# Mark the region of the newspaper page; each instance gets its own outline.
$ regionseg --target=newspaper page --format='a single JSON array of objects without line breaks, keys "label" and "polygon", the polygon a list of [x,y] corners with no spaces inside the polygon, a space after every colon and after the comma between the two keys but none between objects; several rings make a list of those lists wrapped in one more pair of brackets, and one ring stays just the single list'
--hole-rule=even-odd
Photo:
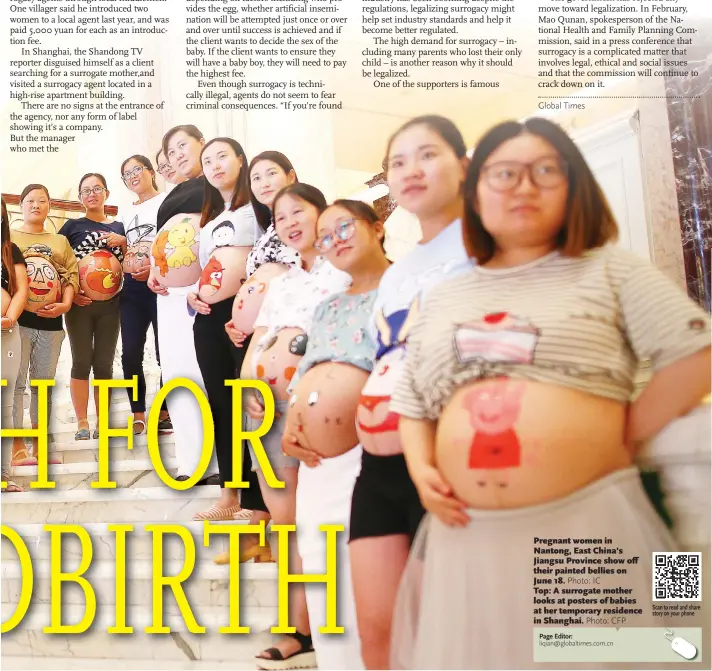
[{"label": "newspaper page", "polygon": [[2,0],[2,444],[2,669],[353,669],[710,668],[710,357],[712,169],[712,5],[706,0]]}]

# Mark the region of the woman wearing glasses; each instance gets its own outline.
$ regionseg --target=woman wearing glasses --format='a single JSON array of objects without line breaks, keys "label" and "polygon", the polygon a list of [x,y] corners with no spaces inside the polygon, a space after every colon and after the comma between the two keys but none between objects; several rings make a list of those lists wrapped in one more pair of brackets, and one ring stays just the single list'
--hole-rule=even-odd
[{"label": "woman wearing glasses", "polygon": [[[195,250],[207,182],[204,177],[200,156],[206,141],[199,129],[191,124],[172,127],[163,137],[162,149],[169,162],[185,179],[170,191],[159,207],[157,215],[157,237],[152,250],[152,267],[147,287],[157,295],[158,330],[163,382],[167,383],[176,378],[187,378],[205,390],[196,355],[193,332],[194,314],[187,304],[187,296],[195,290],[200,274],[200,264]],[[177,480],[184,481],[193,476],[199,464],[203,442],[202,417],[196,400],[189,391],[178,389],[168,396],[167,403],[174,430]],[[205,474],[198,484],[220,484],[215,449]],[[178,256],[179,263],[170,263],[165,245],[171,238],[172,257]],[[171,273],[177,273],[175,281],[168,278]]]},{"label": "woman wearing glasses", "polygon": [[316,309],[305,354],[290,385],[291,393],[283,442],[284,452],[303,461],[299,471],[296,506],[299,553],[305,573],[319,573],[324,571],[325,535],[319,529],[322,524],[345,524],[346,528],[338,537],[339,623],[346,631],[340,636],[318,634],[318,629],[326,623],[324,594],[313,590],[306,595],[318,667],[332,669],[363,669],[348,556],[348,526],[353,488],[361,466],[362,451],[356,432],[356,411],[363,386],[373,366],[376,344],[368,329],[379,282],[389,265],[383,250],[384,229],[375,212],[367,205],[359,201],[338,200],[319,217],[315,248],[338,269],[350,275],[352,283],[350,288],[323,301]]},{"label": "woman wearing glasses", "polygon": [[[605,197],[576,145],[558,126],[542,118],[496,125],[478,144],[466,177],[464,232],[467,250],[479,265],[434,290],[410,337],[404,372],[391,403],[401,417],[400,432],[415,485],[429,513],[416,539],[399,595],[394,624],[393,668],[531,668],[533,623],[538,617],[531,571],[538,557],[544,578],[553,577],[540,557],[564,556],[567,585],[576,567],[597,575],[594,589],[626,590],[627,626],[655,626],[651,611],[651,552],[675,549],[671,536],[646,496],[634,460],[638,447],[675,419],[693,409],[710,390],[709,316],[649,263],[614,245],[618,229]],[[634,401],[634,376],[640,360],[651,360],[655,375]],[[626,560],[626,571],[602,570],[610,557]],[[600,540],[592,544],[556,542],[576,538]]]},{"label": "woman wearing glasses", "polygon": [[[54,379],[61,348],[65,336],[62,318],[72,307],[72,301],[79,287],[77,259],[67,239],[61,235],[49,232],[44,228],[51,204],[47,188],[39,184],[30,184],[23,190],[20,198],[23,218],[22,227],[11,231],[11,239],[23,253],[27,266],[28,293],[25,308],[18,320],[21,340],[21,360],[14,391],[13,426],[23,427],[23,403],[28,379]],[[29,454],[22,438],[16,438],[13,443],[12,466],[37,465],[37,440],[33,439],[33,454]],[[38,403],[37,388],[33,386],[31,392],[30,416],[33,429],[38,427]],[[52,407],[52,387],[48,391],[48,422]]]},{"label": "woman wearing glasses", "polygon": [[392,265],[383,275],[374,304],[376,352],[374,369],[363,389],[357,413],[358,436],[363,447],[362,469],[354,488],[350,525],[350,556],[363,659],[367,668],[388,669],[391,622],[397,588],[408,557],[409,547],[424,512],[409,474],[398,436],[398,417],[390,406],[390,398],[402,366],[409,329],[427,292],[453,274],[465,271],[470,265],[462,240],[461,217],[463,206],[462,191],[467,163],[465,142],[452,121],[438,116],[417,117],[403,125],[391,139],[386,151],[387,177],[391,195],[401,207],[418,217],[424,238],[411,252]]},{"label": "woman wearing glasses", "polygon": [[[134,155],[125,160],[121,167],[121,177],[125,185],[137,198],[131,206],[120,211],[116,221],[121,222],[128,243],[123,263],[124,283],[120,298],[121,335],[122,343],[122,363],[124,379],[129,380],[136,376],[138,380],[138,398],[134,402],[132,391],[128,393],[133,419],[134,434],[142,434],[146,427],[146,385],[143,367],[144,350],[149,325],[153,328],[156,353],[159,362],[158,334],[156,296],[146,285],[150,272],[150,257],[151,247],[156,235],[157,211],[167,195],[158,192],[153,167],[149,159],[141,155]],[[172,432],[172,427],[164,400],[158,426],[159,433]]]},{"label": "woman wearing glasses", "polygon": [[[74,297],[74,304],[65,317],[72,354],[70,390],[78,425],[74,440],[88,440],[91,436],[87,417],[89,398],[89,378],[93,369],[94,379],[113,379],[113,364],[120,325],[119,293],[122,285],[121,263],[127,246],[122,223],[110,221],[103,209],[109,194],[105,178],[100,173],[88,173],[80,179],[78,190],[81,202],[87,211],[84,217],[66,222],[58,232],[67,238],[79,263],[80,290]],[[94,398],[97,415],[97,426],[92,437],[98,439],[99,403],[99,391],[95,389]]]},{"label": "woman wearing glasses", "polygon": [[[250,443],[252,467],[257,472],[263,495],[274,524],[294,524],[298,460],[283,453],[282,444],[289,395],[287,388],[305,351],[315,311],[318,305],[331,295],[345,290],[350,285],[350,277],[321,256],[315,247],[317,220],[327,205],[323,193],[311,185],[296,183],[281,189],[273,203],[276,232],[283,243],[300,254],[301,265],[272,280],[260,312],[255,322],[255,332],[246,356],[246,364],[252,368],[248,372],[243,365],[243,378],[264,380],[270,387],[275,399],[275,420],[268,434],[262,438],[262,443],[276,476],[285,483],[285,489],[272,489],[267,484],[256,456]],[[295,585],[290,598],[290,620],[298,632],[280,640],[276,646],[262,652],[257,658],[258,668],[273,668],[272,663],[288,660],[294,665],[313,664],[313,654],[303,585]],[[245,403],[248,414],[258,425],[264,420],[264,403],[255,393],[249,393]],[[290,549],[290,573],[302,572],[295,541]]]},{"label": "woman wearing glasses", "polygon": [[155,158],[158,172],[167,184],[176,185],[186,181],[185,176],[178,172],[170,163],[166,158],[164,151],[161,148],[157,153]]}]

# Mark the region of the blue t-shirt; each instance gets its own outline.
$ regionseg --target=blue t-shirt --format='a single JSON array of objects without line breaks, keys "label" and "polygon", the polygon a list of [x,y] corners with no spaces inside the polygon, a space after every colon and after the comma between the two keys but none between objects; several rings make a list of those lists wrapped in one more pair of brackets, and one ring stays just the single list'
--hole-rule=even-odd
[{"label": "blue t-shirt", "polygon": [[386,352],[405,343],[408,335],[408,316],[413,308],[422,309],[424,298],[430,290],[445,280],[472,268],[473,262],[468,256],[463,241],[461,220],[457,219],[427,243],[419,244],[410,252],[387,269],[380,282],[374,306],[371,333],[378,347],[375,359],[380,359]]},{"label": "blue t-shirt", "polygon": [[[82,216],[82,218],[66,221],[58,233],[67,237],[78,261],[94,251],[107,248],[105,242],[99,238],[105,233],[116,233],[125,237],[123,224],[119,221],[108,223],[100,223]],[[123,262],[123,254],[120,248],[109,248],[119,261]]]}]

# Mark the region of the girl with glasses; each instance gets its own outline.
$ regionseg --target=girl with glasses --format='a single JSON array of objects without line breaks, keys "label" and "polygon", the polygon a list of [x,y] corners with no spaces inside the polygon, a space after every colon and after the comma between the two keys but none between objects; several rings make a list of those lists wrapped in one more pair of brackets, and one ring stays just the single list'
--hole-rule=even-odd
[{"label": "girl with glasses", "polygon": [[[202,273],[197,290],[188,294],[188,303],[196,313],[193,329],[196,354],[210,403],[215,430],[216,450],[222,490],[220,500],[206,510],[196,514],[194,519],[217,521],[249,518],[252,511],[242,509],[238,497],[238,490],[225,488],[225,483],[233,479],[233,389],[224,383],[236,378],[242,365],[246,347],[235,348],[224,327],[230,319],[235,295],[244,281],[246,261],[255,239],[256,219],[249,195],[247,158],[241,145],[233,139],[221,137],[211,140],[202,148],[201,159],[206,181],[200,233],[201,239],[199,255]],[[250,490],[259,490],[259,482],[248,466],[247,471],[252,475]]]},{"label": "girl with glasses", "polygon": [[[2,239],[1,243],[2,269],[2,286],[0,292],[2,296],[2,333],[1,337],[2,351],[2,375],[8,385],[2,388],[2,427],[13,428],[13,411],[14,389],[21,363],[21,338],[17,322],[24,309],[28,294],[27,268],[23,254],[11,238],[8,212],[3,198],[1,202],[2,214]],[[2,449],[2,480],[7,483],[6,492],[23,492],[22,487],[11,481],[9,468],[12,451],[4,445]],[[9,439],[3,439],[3,443],[9,442]]]},{"label": "girl with glasses", "polygon": [[[124,283],[120,298],[120,308],[122,351],[122,363],[124,379],[129,380],[136,376],[138,380],[138,398],[134,402],[132,391],[128,392],[133,419],[134,434],[143,434],[146,428],[146,383],[143,368],[144,349],[149,326],[153,327],[156,355],[160,365],[160,358],[158,345],[157,296],[146,286],[150,271],[150,258],[151,248],[156,236],[158,210],[167,195],[158,192],[153,167],[149,159],[141,155],[133,155],[122,163],[120,173],[125,185],[137,198],[129,207],[120,209],[117,221],[122,223],[127,241],[127,247],[123,262]],[[172,427],[164,400],[158,426],[159,433],[171,433]]]},{"label": "girl with glasses", "polygon": [[158,172],[167,184],[173,186],[186,181],[186,177],[177,171],[172,166],[165,156],[163,149],[160,149],[157,153],[155,157]]},{"label": "girl with glasses", "polygon": [[[200,158],[205,141],[199,129],[192,125],[180,125],[172,128],[163,137],[162,150],[167,159],[185,179],[170,191],[159,207],[157,215],[157,236],[152,248],[151,272],[147,283],[150,290],[157,294],[158,333],[163,383],[177,378],[190,379],[204,389],[203,379],[196,355],[193,333],[194,312],[189,310],[186,300],[197,284],[201,270],[196,251],[201,215],[207,186]],[[203,441],[202,419],[198,405],[192,394],[185,391],[176,391],[166,398],[174,431],[178,481],[184,481],[193,476],[199,463]],[[215,450],[203,478],[197,484],[220,484]],[[178,263],[173,263],[173,257],[178,257]]]},{"label": "girl with glasses", "polygon": [[[472,158],[465,186],[464,240],[469,253],[478,263],[472,270],[435,288],[411,333],[404,370],[391,403],[401,416],[400,431],[410,471],[428,515],[415,542],[400,590],[394,623],[392,668],[531,668],[533,661],[534,588],[532,574],[556,542],[557,555],[582,557],[576,565],[564,556],[565,567],[587,568],[597,574],[595,589],[623,589],[644,611],[627,615],[629,627],[661,626],[643,604],[651,603],[651,552],[674,550],[673,539],[645,493],[634,461],[640,446],[674,420],[695,408],[710,389],[709,316],[651,264],[614,244],[617,224],[602,192],[578,148],[563,130],[546,119],[498,124],[481,139]],[[642,393],[634,399],[636,369],[642,360],[650,360],[655,374]],[[627,558],[626,573],[596,570],[611,557]],[[601,540],[573,549],[577,538]]]},{"label": "girl with glasses", "polygon": [[296,504],[299,553],[305,574],[324,572],[325,536],[319,529],[322,524],[346,524],[345,530],[338,535],[339,623],[346,631],[340,636],[318,634],[318,630],[326,621],[325,601],[321,592],[310,590],[306,596],[318,667],[333,669],[363,669],[348,556],[347,538],[353,488],[361,466],[362,451],[356,432],[356,411],[363,386],[373,366],[376,344],[368,328],[379,283],[389,264],[383,249],[384,227],[375,212],[361,201],[337,200],[319,218],[315,248],[338,269],[350,275],[352,282],[350,288],[325,300],[316,309],[305,354],[291,383],[283,447],[286,454],[301,459]]},{"label": "girl with glasses", "polygon": [[[75,253],[79,264],[80,290],[75,296],[72,308],[65,317],[72,353],[72,364],[70,391],[78,425],[74,440],[87,440],[91,438],[89,422],[87,418],[89,398],[89,378],[93,369],[94,379],[113,379],[113,364],[120,327],[120,309],[119,294],[123,282],[122,260],[127,247],[122,223],[110,220],[103,209],[109,194],[105,178],[100,173],[88,173],[81,178],[78,189],[80,199],[86,210],[85,217],[65,222],[59,233],[66,237]],[[94,399],[97,415],[97,426],[92,437],[98,438],[99,404],[99,390],[94,389]]]},{"label": "girl with glasses", "polygon": [[[71,308],[73,299],[79,288],[79,281],[77,259],[66,237],[45,231],[45,222],[49,213],[51,202],[47,188],[39,184],[30,184],[23,189],[20,199],[23,218],[22,227],[11,231],[10,237],[24,255],[27,265],[28,294],[24,310],[17,320],[22,344],[20,364],[14,391],[13,426],[19,428],[23,426],[23,402],[29,374],[30,379],[55,379],[58,360],[65,335],[62,318]],[[28,451],[22,438],[16,438],[13,443],[12,466],[37,465],[37,440],[33,439],[33,454]],[[38,408],[37,387],[31,387],[30,417],[33,429],[38,426]],[[48,421],[51,414],[52,387],[48,391]]]},{"label": "girl with glasses", "polygon": [[[282,189],[273,200],[275,228],[281,241],[300,254],[301,264],[272,280],[260,312],[255,322],[255,332],[246,356],[250,370],[243,369],[243,378],[264,380],[270,387],[275,399],[275,420],[269,432],[261,439],[270,464],[279,480],[285,482],[285,489],[273,489],[268,486],[250,443],[252,469],[257,471],[263,495],[274,524],[294,524],[298,459],[283,454],[282,443],[289,394],[287,388],[305,351],[316,307],[325,299],[347,288],[351,277],[336,268],[315,249],[317,222],[320,215],[326,208],[326,201],[321,191],[310,185],[296,183]],[[293,666],[313,665],[314,658],[303,586],[296,584],[290,596],[290,622],[297,628],[297,634],[283,638],[274,647],[262,652],[257,658],[258,668],[272,668],[271,663],[288,660]],[[246,410],[257,427],[264,419],[264,402],[253,391],[245,400]],[[292,537],[290,545],[290,573],[301,573],[301,565],[296,548],[296,542]]]},{"label": "girl with glasses", "polygon": [[391,195],[399,205],[419,219],[423,234],[421,242],[410,252],[390,267],[383,275],[374,304],[373,336],[377,344],[374,369],[364,387],[357,412],[358,437],[363,447],[362,468],[354,488],[350,525],[350,558],[363,660],[367,668],[389,668],[389,646],[393,608],[400,577],[407,561],[410,544],[424,512],[409,474],[398,435],[398,417],[390,406],[391,395],[402,367],[408,333],[427,292],[453,274],[465,271],[470,265],[462,240],[461,216],[463,205],[462,191],[467,163],[465,144],[460,133],[450,120],[437,116],[424,116],[408,121],[391,138],[386,151],[387,179]]}]

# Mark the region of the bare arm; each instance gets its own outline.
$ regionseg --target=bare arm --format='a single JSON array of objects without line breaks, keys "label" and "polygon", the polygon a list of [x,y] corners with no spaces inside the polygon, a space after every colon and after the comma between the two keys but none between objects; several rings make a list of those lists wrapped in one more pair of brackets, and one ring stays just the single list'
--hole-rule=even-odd
[{"label": "bare arm", "polygon": [[634,449],[657,434],[672,421],[686,414],[696,407],[710,393],[711,381],[711,351],[709,347],[679,360],[657,372],[630,408],[626,434],[626,443]]},{"label": "bare arm", "polygon": [[26,306],[29,289],[27,278],[26,266],[22,263],[14,264],[14,269],[16,280],[16,291],[12,298],[5,315],[5,317],[12,319],[13,323],[16,323]]},{"label": "bare arm", "polygon": [[412,419],[401,415],[399,422],[399,433],[410,475],[415,485],[424,508],[434,514],[444,523],[451,526],[464,526],[469,519],[464,511],[465,505],[454,496],[451,488],[439,472],[435,464],[435,444],[437,421],[425,419]]}]

